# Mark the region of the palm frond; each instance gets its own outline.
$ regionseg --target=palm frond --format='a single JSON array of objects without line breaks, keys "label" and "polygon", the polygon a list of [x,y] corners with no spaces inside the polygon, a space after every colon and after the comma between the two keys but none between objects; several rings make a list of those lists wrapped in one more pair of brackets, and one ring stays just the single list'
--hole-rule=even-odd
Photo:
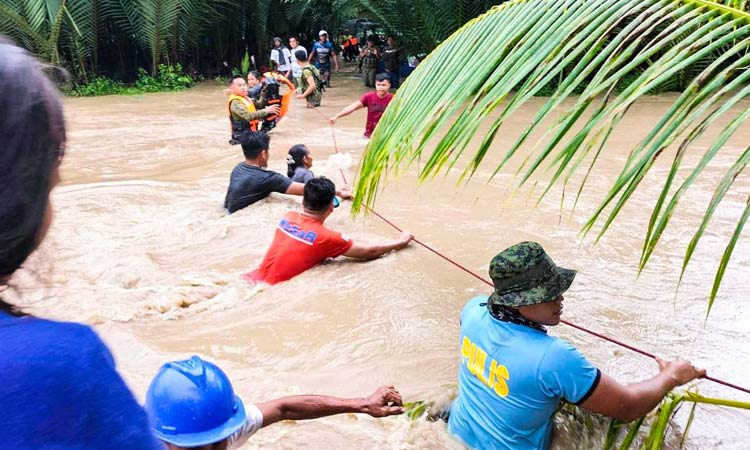
[{"label": "palm frond", "polygon": [[152,73],[156,74],[157,66],[167,49],[168,45],[167,40],[172,37],[179,17],[182,5],[182,0],[139,0],[137,4],[137,8],[140,18],[140,34],[142,42],[151,54],[152,64]]},{"label": "palm frond", "polygon": [[[750,115],[746,100],[750,97],[750,14],[734,7],[748,8],[747,2],[689,0],[515,0],[496,7],[460,28],[421,64],[402,87],[383,116],[362,159],[354,211],[362,204],[374,204],[382,177],[421,160],[420,182],[456,165],[483,122],[491,125],[459,178],[467,181],[484,161],[504,122],[525,102],[554,84],[552,94],[511,146],[494,165],[493,177],[503,169],[536,130],[544,133],[518,168],[520,186],[542,173],[549,174],[540,200],[558,183],[570,184],[587,161],[587,171],[578,188],[576,203],[613,130],[617,129],[630,107],[644,95],[680,85],[684,90],[641,142],[630,153],[612,186],[583,228],[586,234],[599,224],[598,240],[608,229],[659,157],[672,147],[678,148],[650,218],[639,267],[645,267],[684,195]],[[711,127],[721,126],[718,137],[681,182],[677,172],[684,168],[687,149]],[[711,201],[703,220],[709,221],[715,208],[725,197],[733,179],[748,163],[747,156],[740,157]],[[706,227],[702,224],[686,254],[685,266]],[[709,304],[715,299],[724,271],[719,270]],[[565,99],[572,99],[572,106],[562,107]],[[731,245],[721,264],[731,256]]]},{"label": "palm frond", "polygon": [[35,29],[24,16],[21,2],[4,2],[0,4],[0,33],[8,36],[14,39],[25,48],[42,56],[49,52],[46,47],[47,41],[44,31]]}]

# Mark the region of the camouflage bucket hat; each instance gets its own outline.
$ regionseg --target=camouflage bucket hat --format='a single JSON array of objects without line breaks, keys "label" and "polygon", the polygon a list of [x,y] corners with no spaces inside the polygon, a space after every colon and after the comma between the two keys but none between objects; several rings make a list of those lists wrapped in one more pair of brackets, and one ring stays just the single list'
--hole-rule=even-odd
[{"label": "camouflage bucket hat", "polygon": [[494,257],[490,263],[489,274],[493,282],[495,290],[489,299],[489,304],[504,305],[513,307],[531,305],[554,300],[568,289],[576,275],[577,271],[558,267],[546,253],[540,244],[533,242],[523,242],[508,248]]}]

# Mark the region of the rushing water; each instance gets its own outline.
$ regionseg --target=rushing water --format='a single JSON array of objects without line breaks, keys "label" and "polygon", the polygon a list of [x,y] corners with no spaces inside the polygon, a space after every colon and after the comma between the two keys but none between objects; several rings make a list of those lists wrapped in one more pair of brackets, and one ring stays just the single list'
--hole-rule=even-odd
[{"label": "rushing water", "polygon": [[[261,260],[281,215],[300,206],[299,198],[276,195],[230,216],[221,210],[229,173],[242,156],[239,148],[230,146],[222,86],[207,82],[186,92],[66,100],[70,137],[60,185],[53,193],[55,220],[48,239],[16,279],[26,307],[38,315],[93,324],[112,348],[121,370],[140,399],[161,363],[198,354],[220,364],[229,374],[239,394],[249,403],[302,392],[359,397],[388,382],[398,386],[406,399],[445,398],[456,383],[459,310],[472,295],[488,294],[488,287],[416,245],[372,262],[332,261],[284,283],[258,292],[239,278]],[[516,181],[507,170],[487,184],[492,165],[485,165],[468,184],[456,187],[457,171],[416,188],[413,169],[387,184],[375,208],[419,237],[484,276],[493,254],[520,240],[539,240],[558,263],[580,271],[566,298],[565,317],[668,358],[688,357],[714,375],[746,385],[750,382],[750,301],[746,293],[750,252],[746,234],[740,240],[713,311],[705,322],[707,299],[724,239],[733,229],[745,200],[741,195],[730,195],[708,230],[675,298],[675,289],[684,250],[721,175],[750,139],[750,129],[735,138],[681,205],[647,269],[637,278],[637,262],[652,200],[656,197],[668,166],[657,166],[605,237],[595,246],[591,238],[579,239],[579,230],[621,167],[625,155],[674,98],[668,95],[644,99],[633,109],[611,141],[574,215],[570,215],[570,193],[560,214],[560,188],[538,205],[528,190],[509,196]],[[283,423],[261,430],[244,448],[301,449],[425,449],[458,448],[442,424],[395,417],[379,420],[360,415],[347,415],[306,422]],[[270,168],[285,172],[285,153],[292,144],[306,143],[315,157],[314,171],[340,182],[339,167],[351,178],[365,144],[363,111],[338,121],[336,136],[343,155],[333,156],[331,129],[320,116],[297,101],[272,135]],[[750,449],[750,412],[699,406],[686,448]],[[656,363],[562,325],[551,331],[573,342],[598,366],[624,383],[655,374]],[[347,201],[326,223],[363,242],[396,238],[398,233],[374,217],[349,218]],[[329,117],[365,91],[358,79],[344,73],[325,94],[321,112]],[[564,425],[554,446],[561,449],[590,448],[601,436],[583,439]],[[517,112],[506,127],[510,137],[529,120],[540,102],[534,101]],[[738,393],[705,381],[696,384],[702,394],[749,400]],[[510,140],[501,136],[495,146],[499,155]],[[737,182],[747,194],[748,178],[743,174]],[[695,146],[707,148],[708,136]],[[678,432],[686,422],[681,413]]]}]

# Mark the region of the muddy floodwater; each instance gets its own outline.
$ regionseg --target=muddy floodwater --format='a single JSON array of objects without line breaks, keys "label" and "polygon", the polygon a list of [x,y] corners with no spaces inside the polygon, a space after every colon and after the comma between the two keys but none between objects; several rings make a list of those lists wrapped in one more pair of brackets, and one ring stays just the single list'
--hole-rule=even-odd
[{"label": "muddy floodwater", "polygon": [[[70,133],[60,184],[53,192],[54,224],[46,241],[14,280],[30,313],[93,324],[114,352],[119,368],[140,400],[161,363],[197,354],[218,363],[229,374],[239,395],[248,403],[302,392],[361,397],[383,384],[395,384],[407,400],[443,398],[453,389],[457,375],[459,311],[471,296],[490,293],[487,286],[416,245],[368,263],[334,260],[278,285],[258,291],[239,277],[259,263],[284,212],[300,208],[300,199],[277,194],[230,216],[222,208],[230,171],[241,159],[241,148],[229,146],[224,86],[210,81],[183,92],[65,100]],[[488,182],[494,166],[486,163],[469,183],[456,185],[460,170],[417,186],[414,168],[387,182],[375,210],[483,276],[493,255],[521,240],[539,240],[557,263],[580,271],[566,298],[564,318],[608,334],[666,358],[687,357],[716,377],[750,385],[750,243],[746,232],[741,238],[710,316],[706,321],[707,300],[719,258],[744,206],[750,182],[747,172],[737,179],[738,192],[730,195],[709,227],[675,296],[682,258],[717,183],[750,140],[748,126],[735,136],[682,202],[646,270],[638,276],[637,264],[650,211],[668,169],[669,155],[657,165],[610,230],[596,246],[592,237],[581,239],[579,231],[620,170],[628,152],[676,97],[670,94],[642,99],[628,114],[591,177],[576,211],[571,215],[572,193],[568,191],[560,211],[562,189],[555,188],[538,206],[531,188],[510,195],[518,180],[507,170]],[[396,417],[378,420],[362,415],[343,415],[315,421],[282,423],[259,431],[243,449],[459,449],[442,424]],[[314,156],[313,171],[341,183],[339,168],[352,180],[363,148],[364,111],[338,121],[335,133],[342,155],[334,155],[331,129],[319,114],[295,100],[287,116],[272,133],[270,168],[285,173],[285,155],[291,145],[305,142]],[[750,450],[750,411],[700,405],[685,448]],[[655,362],[561,324],[550,331],[571,341],[598,367],[622,382],[633,382],[657,373]],[[351,202],[343,202],[326,223],[358,241],[394,239],[399,234],[374,216],[350,218]],[[334,78],[334,87],[326,92],[319,112],[329,117],[365,92],[361,80],[346,72]],[[596,441],[562,427],[554,445],[559,449],[592,448]],[[750,401],[750,397],[704,380],[693,385],[703,395]],[[534,99],[511,118],[505,129],[521,130],[543,100]],[[498,138],[488,161],[497,160],[510,141],[511,132]],[[686,160],[693,165],[715,132],[698,141]],[[678,415],[676,437],[686,422],[687,408]]]}]

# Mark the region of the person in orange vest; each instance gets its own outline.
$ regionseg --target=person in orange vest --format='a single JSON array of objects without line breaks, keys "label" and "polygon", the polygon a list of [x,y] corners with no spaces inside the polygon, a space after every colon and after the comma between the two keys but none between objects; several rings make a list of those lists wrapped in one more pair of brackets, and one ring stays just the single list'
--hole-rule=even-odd
[{"label": "person in orange vest", "polygon": [[342,54],[345,61],[349,62],[349,58],[351,43],[351,36],[348,30],[345,30],[343,34],[340,36],[339,40],[341,48],[343,49]]},{"label": "person in orange vest", "polygon": [[243,76],[237,75],[231,78],[228,91],[227,108],[231,129],[231,138],[229,143],[233,145],[239,144],[239,139],[242,134],[252,131],[259,131],[260,127],[260,121],[268,116],[273,114],[277,115],[280,111],[279,105],[274,105],[266,106],[266,100],[265,93],[262,92],[260,100],[255,100],[248,97],[248,86]]},{"label": "person in orange vest", "polygon": [[356,61],[356,59],[359,53],[358,40],[356,35],[352,35],[348,41],[350,45],[345,48],[345,54],[348,61],[352,62]]}]

